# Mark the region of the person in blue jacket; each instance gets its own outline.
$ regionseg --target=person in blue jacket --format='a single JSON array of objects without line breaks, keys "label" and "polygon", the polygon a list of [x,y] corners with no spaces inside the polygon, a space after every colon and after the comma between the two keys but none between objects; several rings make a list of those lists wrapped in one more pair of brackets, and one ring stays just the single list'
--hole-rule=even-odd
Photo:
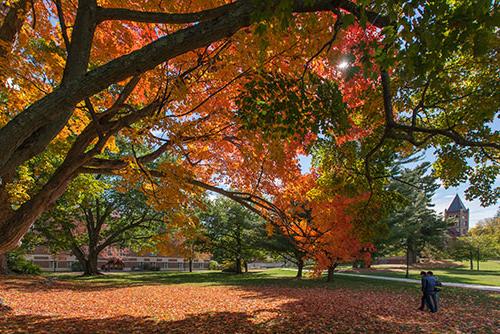
[{"label": "person in blue jacket", "polygon": [[435,312],[437,312],[439,308],[439,294],[440,290],[438,287],[442,286],[442,284],[438,279],[433,273],[432,271],[428,271],[426,277],[430,278],[433,282],[434,286],[434,292],[431,296],[431,297],[433,301]]},{"label": "person in blue jacket", "polygon": [[437,311],[436,289],[437,287],[437,280],[436,278],[431,271],[429,271],[423,280],[423,292],[425,301],[428,307],[432,313],[438,312]]}]

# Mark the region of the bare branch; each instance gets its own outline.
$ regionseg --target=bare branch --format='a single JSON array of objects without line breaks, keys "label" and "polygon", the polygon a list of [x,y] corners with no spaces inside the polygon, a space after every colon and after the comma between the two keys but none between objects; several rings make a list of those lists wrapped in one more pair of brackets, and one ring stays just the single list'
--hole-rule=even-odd
[{"label": "bare branch", "polygon": [[70,41],[67,32],[67,26],[65,21],[64,14],[61,2],[61,0],[54,0],[56,6],[61,32],[65,45],[67,52],[69,51],[70,47]]},{"label": "bare branch", "polygon": [[337,16],[334,26],[334,32],[330,40],[327,41],[312,57],[308,59],[308,60],[304,66],[304,69],[302,75],[303,79],[309,67],[311,62],[316,58],[326,49],[327,49],[327,53],[329,52],[332,46],[336,39],[341,26],[342,18],[340,13],[337,11],[335,11]]}]

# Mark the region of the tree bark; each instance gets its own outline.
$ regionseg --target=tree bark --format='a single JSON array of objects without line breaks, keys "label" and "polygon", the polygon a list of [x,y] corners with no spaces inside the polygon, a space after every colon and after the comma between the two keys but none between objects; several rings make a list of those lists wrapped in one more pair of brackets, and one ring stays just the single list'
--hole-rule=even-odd
[{"label": "tree bark", "polygon": [[[18,166],[44,151],[49,144],[65,125],[79,102],[104,90],[112,84],[145,72],[175,57],[231,36],[240,29],[250,25],[259,17],[258,12],[271,10],[281,2],[274,1],[269,5],[253,1],[238,1],[231,4],[232,8],[228,14],[195,24],[158,39],[142,48],[115,59],[86,73],[90,47],[96,23],[96,0],[79,0],[77,14],[62,84],[18,114],[0,129],[0,177],[5,183],[5,177],[13,174]],[[0,214],[0,252],[6,252],[16,247],[18,243],[32,224],[65,189],[71,177],[59,179],[50,186],[56,190],[55,194],[38,196],[36,200],[30,201],[14,212],[7,215]],[[309,4],[304,1],[294,1],[292,10],[297,13],[323,11],[341,8],[359,17],[361,8],[348,1],[336,1],[318,0]],[[386,17],[367,11],[366,14],[372,24],[382,27],[390,23]],[[18,2],[27,5],[27,1],[22,0]],[[44,194],[45,188],[36,195]]]},{"label": "tree bark", "polygon": [[408,243],[407,249],[408,255],[408,259],[409,265],[413,265],[416,263],[417,257],[417,253],[414,248],[414,245],[410,243],[409,245]]},{"label": "tree bark", "polygon": [[297,279],[301,279],[303,276],[303,272],[304,262],[302,258],[299,258],[297,262],[297,272],[296,277]]},{"label": "tree bark", "polygon": [[191,257],[189,260],[189,272],[192,272],[193,270],[193,260]]},{"label": "tree bark", "polygon": [[337,264],[335,264],[328,267],[327,276],[327,282],[329,282],[333,281],[334,275],[334,271],[337,266]]},{"label": "tree bark", "polygon": [[0,58],[7,58],[8,53],[10,52],[18,34],[21,29],[26,17],[26,15],[29,10],[29,1],[25,0],[20,0],[18,1],[11,2],[12,4],[3,20],[3,21],[0,27]]},{"label": "tree bark", "polygon": [[99,255],[94,252],[90,252],[88,256],[84,263],[84,276],[92,276],[99,275],[102,273],[99,271],[98,264],[98,256]]},{"label": "tree bark", "polygon": [[249,262],[245,261],[244,262],[245,273],[248,273],[248,263]]},{"label": "tree bark", "polygon": [[405,278],[408,278],[409,276],[409,268],[410,256],[409,245],[407,245],[406,252],[406,269]]},{"label": "tree bark", "polygon": [[73,245],[71,248],[72,253],[77,259],[81,266],[83,270],[83,276],[92,276],[99,275],[100,273],[97,265],[99,252],[94,251],[90,251],[87,257],[83,252],[77,245]]},{"label": "tree bark", "polygon": [[[268,11],[281,2],[275,0],[270,6],[251,1],[237,1],[230,5],[234,8],[226,15],[202,22],[158,39],[140,49],[115,59],[89,72],[82,78],[69,78],[65,83],[43,98],[37,101],[20,113],[0,130],[0,141],[4,144],[0,148],[0,177],[4,175],[8,170],[16,167],[8,162],[14,157],[18,157],[21,163],[42,152],[65,124],[77,103],[100,92],[112,84],[152,69],[158,65],[175,57],[231,36],[239,30],[250,25],[260,15],[255,15],[263,10]],[[342,8],[359,16],[360,8],[355,4],[348,1],[337,3],[324,0],[309,5],[301,1],[296,1],[292,10],[297,13],[302,12],[327,11],[338,8]],[[369,11],[365,12],[375,26],[384,26],[389,23],[385,17]],[[81,9],[91,9],[90,14],[82,17],[95,19],[94,5],[87,5],[95,1],[79,1],[77,15]],[[88,30],[83,39],[92,41],[92,29]],[[75,63],[77,68],[84,57],[80,57]],[[76,55],[72,51],[77,45],[71,46],[70,56]],[[30,146],[30,150],[21,150],[26,145]],[[72,32],[83,30],[76,26]],[[82,50],[77,55],[85,55]],[[49,125],[58,123],[55,128]],[[69,68],[75,64],[69,64]],[[65,78],[67,72],[65,68]]]},{"label": "tree bark", "polygon": [[477,271],[481,270],[480,269],[480,249],[478,246],[477,253]]},{"label": "tree bark", "polygon": [[18,246],[21,239],[27,232],[31,226],[44,211],[63,194],[67,186],[74,176],[79,164],[74,161],[85,158],[81,156],[77,156],[64,162],[56,171],[48,183],[45,184],[40,191],[29,200],[22,205],[14,212],[7,217],[4,216],[0,217],[0,252],[7,252],[12,250]]},{"label": "tree bark", "polygon": [[473,252],[471,248],[470,253],[470,270],[471,270],[475,269],[473,267]]},{"label": "tree bark", "polygon": [[5,254],[0,254],[0,275],[4,275],[9,273],[9,271],[7,263],[7,255]]},{"label": "tree bark", "polygon": [[242,272],[241,260],[240,258],[236,258],[236,274],[241,274]]}]

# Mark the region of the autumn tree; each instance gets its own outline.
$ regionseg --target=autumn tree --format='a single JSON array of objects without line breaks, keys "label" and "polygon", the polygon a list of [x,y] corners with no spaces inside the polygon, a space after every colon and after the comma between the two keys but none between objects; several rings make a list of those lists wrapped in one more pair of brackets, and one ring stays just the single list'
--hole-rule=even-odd
[{"label": "autumn tree", "polygon": [[[212,190],[255,207],[255,196],[271,194],[296,171],[297,157],[320,132],[340,143],[367,137],[364,148],[366,167],[357,166],[371,180],[379,178],[370,167],[385,148],[403,151],[434,146],[441,152],[436,170],[448,186],[469,179],[472,185],[468,194],[490,204],[498,191],[492,185],[497,174],[498,134],[488,125],[497,112],[496,4],[484,0],[447,2],[424,6],[417,2],[395,1],[358,2],[322,0],[222,1],[149,1],[145,3],[89,0],[19,1],[2,4],[0,31],[0,61],[3,83],[0,94],[0,255],[15,248],[33,223],[63,194],[72,180],[82,173],[115,174],[147,185],[143,191],[169,208],[202,191]],[[243,126],[238,99],[257,80],[265,87],[277,77],[279,81],[270,87],[287,91],[280,112],[269,112],[265,98],[256,99],[257,110],[272,127],[281,122],[304,132],[304,137],[265,137],[261,122],[253,129]],[[117,137],[124,137],[133,149],[122,151],[113,144]],[[27,176],[26,167],[35,161],[41,167]],[[478,160],[477,168],[467,168],[467,158]],[[338,123],[336,111],[346,116]],[[171,159],[158,161],[168,153]],[[443,172],[450,165],[454,173]],[[313,114],[312,122],[302,122]]]},{"label": "autumn tree", "polygon": [[155,210],[148,204],[144,194],[136,190],[132,189],[124,193],[119,192],[101,184],[101,190],[92,187],[86,191],[85,196],[76,202],[67,195],[60,198],[55,207],[46,213],[35,225],[35,230],[45,237],[47,246],[55,251],[68,250],[72,252],[82,267],[85,275],[95,275],[99,273],[98,258],[103,251],[115,247],[131,247],[138,250],[140,245],[164,230],[166,225],[166,214]]},{"label": "autumn tree", "polygon": [[152,237],[148,245],[142,248],[140,252],[145,252],[159,254],[166,256],[182,257],[188,261],[188,268],[189,272],[193,272],[193,260],[209,256],[208,252],[210,248],[208,239],[204,228],[200,222],[195,212],[188,212],[184,211],[174,213],[170,218],[170,221],[165,230],[157,235]]},{"label": "autumn tree", "polygon": [[300,280],[303,276],[303,271],[307,255],[307,254],[291,236],[287,234],[283,230],[268,223],[266,229],[262,229],[263,236],[260,238],[259,247],[268,252],[275,258],[290,263],[294,264],[297,268],[296,278]]},{"label": "autumn tree", "polygon": [[[353,196],[339,194],[331,195],[318,184],[318,174],[312,173],[297,177],[295,181],[285,186],[283,193],[277,195],[274,204],[282,209],[283,216],[277,224],[284,234],[289,236],[305,255],[316,262],[315,272],[320,275],[326,269],[328,273],[327,280],[331,282],[336,267],[340,264],[360,260],[369,261],[372,250],[369,241],[364,234],[365,229],[361,227],[361,220],[355,218],[368,212],[367,200],[368,196],[364,194]],[[371,228],[376,228],[376,223]]]},{"label": "autumn tree", "polygon": [[470,270],[474,270],[474,262],[475,260],[477,265],[476,267],[478,271],[480,267],[480,261],[483,261],[489,258],[498,258],[500,255],[500,221],[499,212],[494,216],[496,217],[488,218],[480,222],[469,231],[467,235],[450,241],[447,251],[452,258],[456,260],[468,260],[470,263]]}]

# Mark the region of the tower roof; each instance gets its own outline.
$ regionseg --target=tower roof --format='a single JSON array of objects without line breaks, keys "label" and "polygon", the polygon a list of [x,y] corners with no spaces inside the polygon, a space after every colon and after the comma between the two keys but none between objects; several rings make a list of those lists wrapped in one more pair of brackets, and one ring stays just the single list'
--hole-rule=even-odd
[{"label": "tower roof", "polygon": [[450,212],[457,212],[461,210],[467,210],[460,198],[457,194],[450,205],[447,211]]}]

